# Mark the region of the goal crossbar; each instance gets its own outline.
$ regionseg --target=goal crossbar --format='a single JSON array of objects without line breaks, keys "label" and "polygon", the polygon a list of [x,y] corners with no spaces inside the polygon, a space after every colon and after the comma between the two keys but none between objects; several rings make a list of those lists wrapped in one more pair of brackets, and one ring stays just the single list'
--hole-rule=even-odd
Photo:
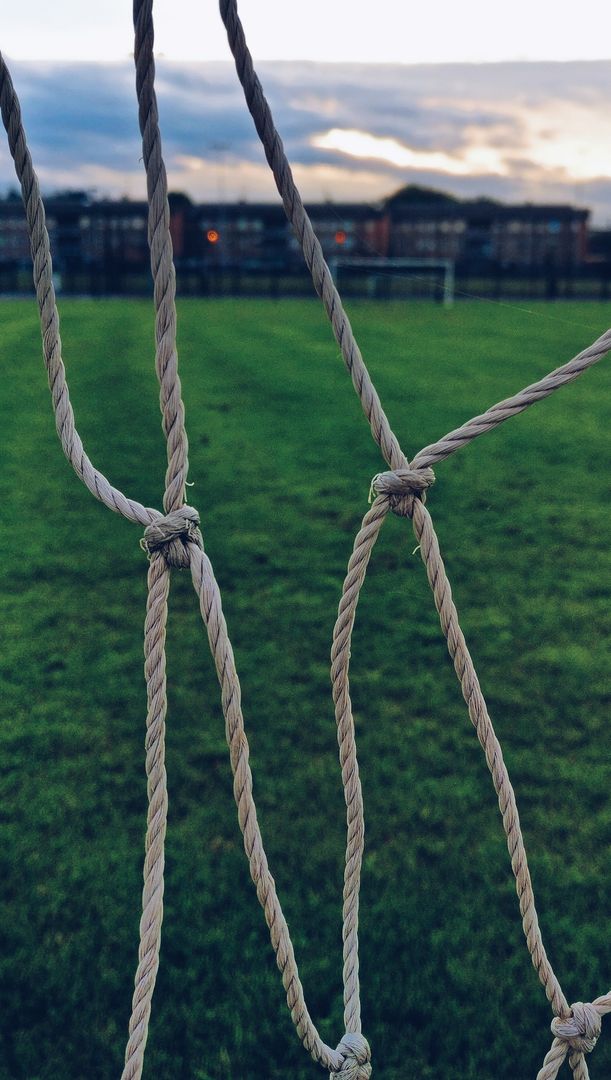
[{"label": "goal crossbar", "polygon": [[449,307],[453,305],[455,286],[455,263],[453,259],[408,257],[347,257],[335,256],[329,262],[330,268],[336,283],[342,269],[368,270],[374,273],[377,271],[426,270],[439,272],[443,273],[443,290],[442,301],[444,306]]}]

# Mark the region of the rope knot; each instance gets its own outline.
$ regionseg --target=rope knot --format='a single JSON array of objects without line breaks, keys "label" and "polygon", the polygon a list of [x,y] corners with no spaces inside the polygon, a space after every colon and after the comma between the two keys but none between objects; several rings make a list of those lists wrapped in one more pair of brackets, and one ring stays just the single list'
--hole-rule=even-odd
[{"label": "rope knot", "polygon": [[424,503],[426,496],[426,491],[435,481],[435,474],[430,467],[416,467],[401,468],[376,474],[371,481],[370,494],[370,501],[374,495],[384,495],[389,497],[392,511],[400,516],[411,516],[414,498],[420,498]]},{"label": "rope knot", "polygon": [[198,512],[192,507],[185,505],[161,517],[146,528],[140,545],[149,557],[156,551],[161,551],[169,567],[188,568],[190,564],[188,548],[188,543],[195,543],[198,547],[203,548],[203,539],[199,528],[200,518]]},{"label": "rope knot", "polygon": [[369,1080],[372,1074],[372,1067],[370,1063],[371,1053],[368,1042],[361,1034],[353,1033],[345,1033],[337,1047],[337,1051],[343,1058],[339,1068],[330,1073],[330,1080],[336,1077],[340,1077],[344,1080]]},{"label": "rope knot", "polygon": [[601,1033],[601,1017],[595,1006],[590,1003],[576,1002],[570,1006],[571,1015],[566,1018],[555,1017],[552,1021],[551,1028],[554,1036],[566,1042],[571,1049],[583,1053],[588,1053],[592,1051]]}]

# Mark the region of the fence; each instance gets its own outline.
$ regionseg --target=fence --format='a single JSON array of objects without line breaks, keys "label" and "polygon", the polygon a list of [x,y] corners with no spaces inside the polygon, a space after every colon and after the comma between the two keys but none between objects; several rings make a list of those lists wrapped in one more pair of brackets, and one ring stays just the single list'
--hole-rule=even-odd
[{"label": "fence", "polygon": [[[476,297],[497,300],[584,300],[607,301],[611,299],[611,264],[599,264],[563,271],[535,268],[521,270],[467,263],[456,263],[454,294],[456,301]],[[178,291],[180,295],[194,297],[310,297],[312,293],[311,279],[306,272],[289,264],[281,266],[242,267],[236,264],[218,268],[178,266]],[[442,302],[445,294],[443,275],[425,268],[410,271],[389,265],[388,270],[380,266],[373,272],[348,272],[342,266],[341,277],[342,293],[348,297],[393,300],[427,299]],[[59,271],[55,277],[57,291],[64,295],[100,297],[109,296],[150,296],[151,287],[148,270],[107,270],[96,267]],[[31,270],[18,266],[0,267],[0,296],[33,295]]]}]

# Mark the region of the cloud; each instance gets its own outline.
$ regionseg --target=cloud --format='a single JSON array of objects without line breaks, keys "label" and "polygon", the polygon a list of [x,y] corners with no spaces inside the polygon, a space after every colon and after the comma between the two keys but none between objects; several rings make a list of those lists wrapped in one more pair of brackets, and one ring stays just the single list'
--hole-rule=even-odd
[{"label": "cloud", "polygon": [[501,175],[505,172],[502,160],[492,147],[471,147],[463,155],[451,155],[444,152],[415,149],[395,138],[377,136],[361,130],[333,128],[324,134],[312,137],[312,145],[319,149],[335,151],[353,158],[382,161],[402,169],[437,172],[451,176],[482,175],[489,173]]},{"label": "cloud", "polygon": [[[460,195],[484,195],[511,200],[574,202],[592,206],[599,221],[611,219],[611,124],[607,102],[611,61],[588,62],[422,65],[418,66],[266,62],[259,73],[288,155],[308,199],[378,200],[408,182],[432,185]],[[143,196],[144,190],[132,64],[125,62],[109,64],[15,64],[13,75],[20,94],[34,161],[47,191],[57,187],[97,188],[101,194]],[[202,200],[278,198],[232,65],[158,62],[157,92],[166,162],[172,186]],[[0,183],[7,187],[13,180],[7,154],[0,157]]]}]

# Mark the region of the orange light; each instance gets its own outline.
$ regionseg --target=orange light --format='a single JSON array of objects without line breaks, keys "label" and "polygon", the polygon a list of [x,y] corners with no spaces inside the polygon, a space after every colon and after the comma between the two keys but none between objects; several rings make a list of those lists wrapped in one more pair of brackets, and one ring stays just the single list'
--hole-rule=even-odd
[{"label": "orange light", "polygon": [[212,244],[216,244],[220,238],[217,230],[213,229],[209,229],[206,234],[208,242]]},{"label": "orange light", "polygon": [[335,234],[335,242],[340,245],[342,245],[346,242],[347,236],[346,232],[343,230],[338,230]]}]

